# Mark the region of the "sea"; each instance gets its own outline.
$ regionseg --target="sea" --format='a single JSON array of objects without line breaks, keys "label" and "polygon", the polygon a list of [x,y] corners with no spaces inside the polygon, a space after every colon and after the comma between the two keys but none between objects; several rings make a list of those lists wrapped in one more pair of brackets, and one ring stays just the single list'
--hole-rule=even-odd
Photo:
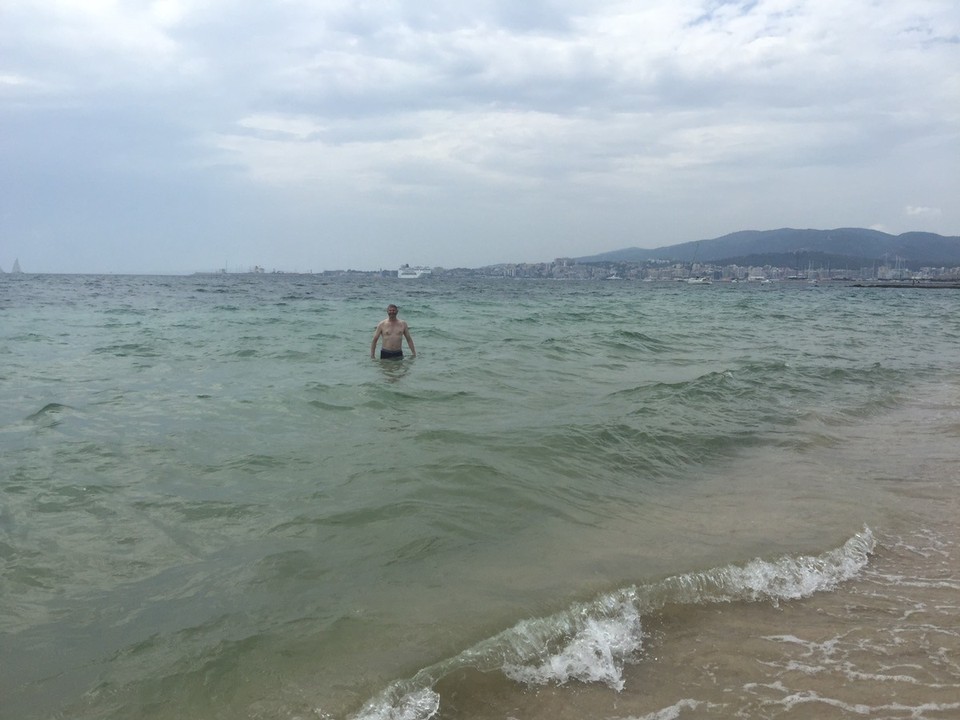
[{"label": "sea", "polygon": [[[696,284],[623,281],[346,277],[282,274],[166,276],[0,275],[0,717],[4,720],[660,720],[712,718],[944,720],[960,713],[960,291],[793,282]],[[398,362],[370,359],[370,341],[388,303],[397,303],[419,351]]]}]

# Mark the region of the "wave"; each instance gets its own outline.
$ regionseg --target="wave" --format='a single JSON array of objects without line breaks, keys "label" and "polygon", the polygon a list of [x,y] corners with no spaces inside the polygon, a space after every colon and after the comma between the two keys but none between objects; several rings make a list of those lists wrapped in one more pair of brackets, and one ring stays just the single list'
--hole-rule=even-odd
[{"label": "wave", "polygon": [[41,422],[52,416],[58,415],[65,412],[76,410],[69,405],[53,402],[47,404],[39,410],[25,418],[26,421],[37,422]]},{"label": "wave", "polygon": [[685,427],[717,426],[739,433],[744,431],[755,432],[758,428],[793,427],[810,412],[823,422],[840,425],[885,411],[903,399],[903,387],[907,379],[903,372],[874,365],[852,368],[827,368],[768,361],[712,370],[681,380],[640,384],[611,392],[607,397],[612,401],[626,403],[632,406],[628,416],[646,421],[658,416],[671,417]]},{"label": "wave", "polygon": [[158,357],[162,354],[153,347],[143,343],[121,343],[100,347],[95,348],[92,352],[97,355],[104,354],[114,355],[118,357],[148,357],[146,358]]},{"label": "wave", "polygon": [[668,577],[659,581],[622,588],[550,616],[523,620],[512,627],[473,646],[458,655],[420,670],[411,678],[395,682],[365,704],[352,720],[428,720],[438,712],[442,698],[435,688],[439,681],[457,671],[471,668],[482,672],[499,671],[512,680],[529,685],[565,684],[569,682],[601,683],[618,692],[624,688],[623,667],[637,659],[643,645],[642,618],[669,605],[703,605],[734,602],[786,602],[830,590],[857,576],[867,566],[876,544],[872,531],[866,527],[837,548],[818,555],[783,556],[774,560],[755,559],[742,565],[732,565]]},{"label": "wave", "polygon": [[671,349],[670,344],[661,337],[656,337],[642,332],[622,329],[612,333],[604,333],[596,338],[598,342],[604,342],[610,349],[632,352],[662,353]]},{"label": "wave", "polygon": [[8,425],[0,426],[4,430],[49,429],[59,426],[66,418],[79,416],[83,413],[75,407],[51,401],[35,412],[25,417],[21,421]]}]

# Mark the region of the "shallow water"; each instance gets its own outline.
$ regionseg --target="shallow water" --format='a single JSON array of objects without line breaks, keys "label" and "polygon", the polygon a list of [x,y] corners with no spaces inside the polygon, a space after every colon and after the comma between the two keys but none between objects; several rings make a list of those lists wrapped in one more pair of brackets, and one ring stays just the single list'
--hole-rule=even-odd
[{"label": "shallow water", "polygon": [[[0,281],[0,696],[2,717],[158,718],[437,717],[949,717],[957,687],[956,443],[960,425],[957,378],[958,298],[954,293],[833,287],[486,281],[326,280],[316,276],[137,277],[29,276]],[[388,301],[399,304],[417,342],[418,358],[390,364],[368,359],[369,338]]]}]

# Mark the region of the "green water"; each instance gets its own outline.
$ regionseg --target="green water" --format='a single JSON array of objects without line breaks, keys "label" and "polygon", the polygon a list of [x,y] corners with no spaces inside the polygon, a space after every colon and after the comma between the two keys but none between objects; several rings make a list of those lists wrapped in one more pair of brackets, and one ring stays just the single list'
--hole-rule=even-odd
[{"label": "green water", "polygon": [[[950,292],[750,284],[701,286],[620,282],[326,280],[317,276],[130,277],[21,276],[0,280],[0,712],[3,718],[254,717],[352,716],[396,681],[447,672],[444,663],[530,618],[549,619],[621,589],[750,560],[831,552],[865,529],[890,524],[898,509],[864,462],[837,470],[831,460],[864,425],[957,382],[960,296]],[[415,338],[419,357],[394,364],[369,360],[370,336],[389,302],[397,303]],[[540,647],[530,638],[518,661],[550,656],[564,637],[556,619]],[[429,715],[428,709],[401,708],[407,718]]]}]

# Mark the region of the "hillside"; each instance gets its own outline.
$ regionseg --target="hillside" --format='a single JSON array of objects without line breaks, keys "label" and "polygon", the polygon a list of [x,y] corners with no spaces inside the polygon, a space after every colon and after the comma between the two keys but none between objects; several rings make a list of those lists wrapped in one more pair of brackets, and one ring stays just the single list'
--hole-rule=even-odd
[{"label": "hillside", "polygon": [[894,264],[898,259],[904,267],[937,266],[960,266],[960,237],[920,232],[910,232],[895,236],[875,230],[860,228],[844,228],[829,230],[783,228],[765,231],[740,231],[720,237],[649,249],[630,248],[578,258],[577,262],[641,262],[655,260],[749,265],[770,262],[772,258],[782,258],[784,265],[803,266],[809,264],[862,266],[877,263]]}]

